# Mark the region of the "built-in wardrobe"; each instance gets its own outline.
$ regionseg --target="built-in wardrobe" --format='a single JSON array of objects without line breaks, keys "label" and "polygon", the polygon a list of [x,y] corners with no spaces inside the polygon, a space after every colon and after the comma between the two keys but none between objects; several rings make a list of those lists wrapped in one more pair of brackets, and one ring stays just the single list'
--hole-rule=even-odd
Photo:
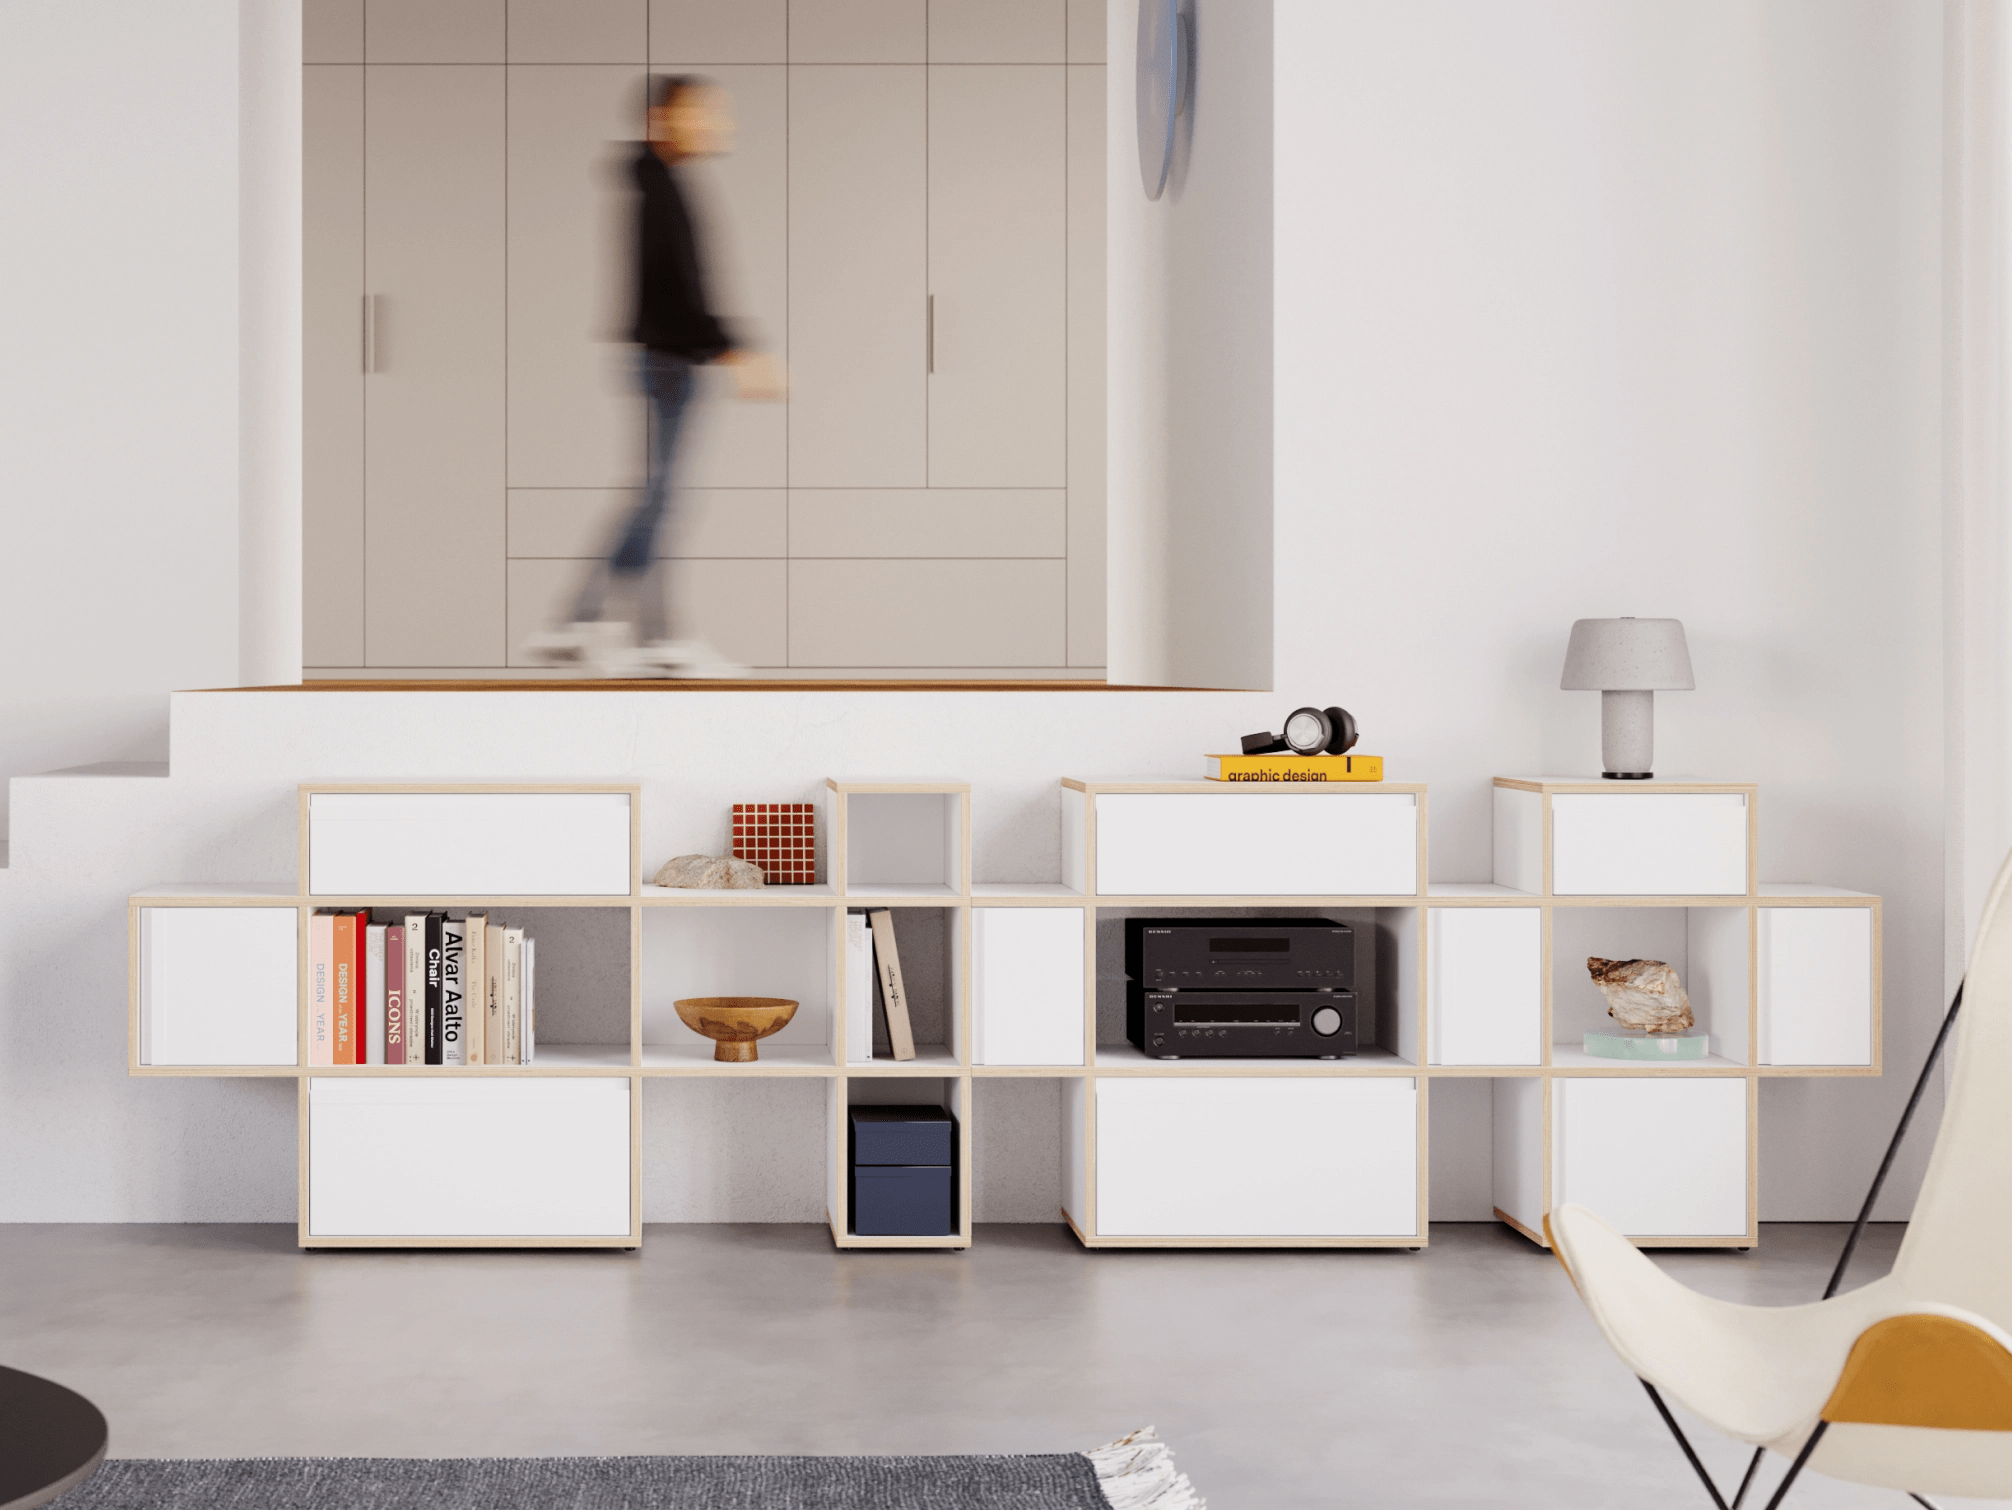
[{"label": "built-in wardrobe", "polygon": [[663,541],[677,623],[753,669],[794,674],[1101,676],[1104,653],[1104,6],[1071,0],[307,0],[305,14],[305,646],[308,675],[523,674],[522,645],[562,611],[641,483],[645,429],[627,341],[629,180],[648,73],[700,72],[727,90],[738,126],[731,154],[681,170],[705,230],[715,299],[743,341],[784,358],[793,385],[785,403],[737,403],[723,369],[705,371],[678,467],[680,508]]}]

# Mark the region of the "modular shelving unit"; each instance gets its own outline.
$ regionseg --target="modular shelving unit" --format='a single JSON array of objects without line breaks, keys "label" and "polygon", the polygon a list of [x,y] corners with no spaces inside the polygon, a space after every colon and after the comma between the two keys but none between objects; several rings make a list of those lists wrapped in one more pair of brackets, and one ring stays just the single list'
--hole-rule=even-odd
[{"label": "modular shelving unit", "polygon": [[[827,1216],[839,1247],[964,1247],[971,1238],[975,1079],[1019,1075],[1060,1080],[1065,1157],[1064,1216],[1085,1246],[1424,1246],[1429,1083],[1450,1076],[1494,1079],[1496,1207],[1501,1218],[1540,1242],[1542,1214],[1560,1199],[1587,1200],[1643,1242],[1737,1246],[1755,1242],[1757,1080],[1773,1074],[1878,1074],[1879,899],[1858,893],[1757,882],[1755,788],[1698,783],[1497,780],[1493,881],[1427,885],[1425,788],[1401,783],[1257,787],[1198,782],[1064,781],[1061,881],[972,883],[970,790],[963,782],[827,781],[822,793],[819,883],[748,891],[665,890],[642,882],[640,787],[614,785],[305,785],[298,886],[158,887],[131,898],[133,1073],[278,1075],[300,1081],[302,1246],[528,1245],[633,1247],[641,1241],[641,1085],[657,1077],[812,1077],[826,1081]],[[530,1067],[308,1066],[306,920],[316,906],[471,909],[526,926],[540,939],[539,1048]],[[1180,912],[1335,916],[1355,929],[1358,995],[1375,1017],[1360,1054],[1345,1060],[1149,1059],[1124,1040],[1122,918]],[[849,1230],[844,1159],[846,1105],[895,1099],[943,1104],[959,1121],[959,1230],[943,1237],[859,1237]],[[1679,966],[1713,1045],[1710,1059],[1669,1065],[1589,1059],[1571,1040],[1600,1017],[1580,952],[1654,954]],[[846,1063],[846,1000],[845,912],[894,908],[916,1016],[917,1058]],[[792,995],[803,1005],[752,1063],[719,1063],[670,1008],[681,995]],[[415,1149],[482,1146],[491,1157],[422,1167]]]}]

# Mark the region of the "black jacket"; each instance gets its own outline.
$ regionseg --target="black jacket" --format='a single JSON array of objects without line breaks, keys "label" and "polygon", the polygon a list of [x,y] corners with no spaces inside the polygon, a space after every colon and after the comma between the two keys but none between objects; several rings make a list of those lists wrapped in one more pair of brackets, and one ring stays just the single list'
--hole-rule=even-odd
[{"label": "black jacket", "polygon": [[637,303],[632,338],[650,350],[668,352],[696,362],[710,361],[733,347],[732,338],[707,305],[694,226],[672,170],[646,142],[633,162],[633,177],[639,191],[637,215]]}]

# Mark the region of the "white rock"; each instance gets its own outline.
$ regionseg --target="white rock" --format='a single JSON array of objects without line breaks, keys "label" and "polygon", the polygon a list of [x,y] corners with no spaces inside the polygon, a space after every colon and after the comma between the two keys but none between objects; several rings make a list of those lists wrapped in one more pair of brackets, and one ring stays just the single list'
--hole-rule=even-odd
[{"label": "white rock", "polygon": [[1650,1033],[1680,1033],[1692,1027],[1695,1020],[1688,997],[1676,972],[1665,962],[1639,959],[1617,960],[1589,957],[1587,963],[1590,975],[1607,1000],[1609,1015],[1626,1027],[1645,1030]]},{"label": "white rock", "polygon": [[764,873],[754,864],[734,857],[722,856],[687,855],[673,858],[662,867],[654,878],[654,884],[665,887],[714,890],[763,888],[765,884]]}]

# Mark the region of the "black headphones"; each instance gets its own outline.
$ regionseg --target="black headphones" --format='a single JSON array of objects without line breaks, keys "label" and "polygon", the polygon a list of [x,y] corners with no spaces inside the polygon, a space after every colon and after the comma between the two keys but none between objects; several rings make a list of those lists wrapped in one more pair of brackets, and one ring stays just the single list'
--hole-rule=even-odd
[{"label": "black headphones", "polygon": [[1289,751],[1299,755],[1344,754],[1356,744],[1359,736],[1355,720],[1346,710],[1339,707],[1318,708],[1302,707],[1293,711],[1284,722],[1282,735],[1275,736],[1267,731],[1242,737],[1242,752],[1247,755]]}]

